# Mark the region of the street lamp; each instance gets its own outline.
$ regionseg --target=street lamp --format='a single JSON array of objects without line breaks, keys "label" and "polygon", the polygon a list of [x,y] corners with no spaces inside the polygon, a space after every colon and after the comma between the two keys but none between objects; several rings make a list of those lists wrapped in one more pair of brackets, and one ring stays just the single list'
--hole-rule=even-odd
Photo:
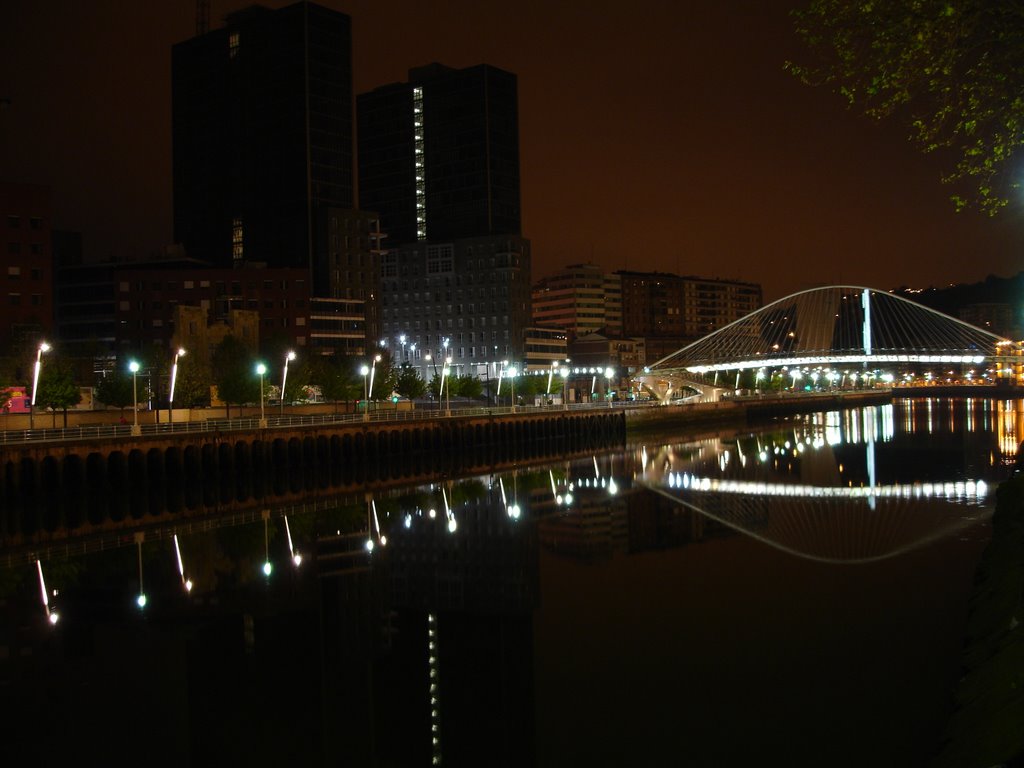
[{"label": "street lamp", "polygon": [[446,415],[450,415],[450,385],[446,386],[447,380],[450,374],[450,366],[452,362],[452,357],[445,357],[445,364],[442,370],[442,382],[441,389],[444,393],[446,405]]},{"label": "street lamp", "polygon": [[173,420],[173,405],[178,365],[178,359],[186,354],[185,348],[179,348],[174,355],[171,371],[169,394],[168,421],[170,424]]},{"label": "street lamp", "polygon": [[568,367],[561,367],[560,373],[563,379],[563,410],[568,410],[567,391],[567,386],[569,371]]},{"label": "street lamp", "polygon": [[284,409],[285,389],[289,362],[295,359],[296,355],[294,351],[288,351],[286,355],[283,371],[282,382],[280,396],[280,408],[283,417]]},{"label": "street lamp", "polygon": [[369,374],[370,370],[368,366],[364,364],[360,369],[360,373],[364,380],[364,420],[368,420],[368,398],[367,377]]},{"label": "street lamp", "polygon": [[139,362],[131,360],[129,364],[129,369],[133,375],[133,409],[134,417],[131,435],[140,435],[140,428],[138,422],[137,378],[137,374],[140,368]]},{"label": "street lamp", "polygon": [[610,367],[606,368],[604,373],[606,380],[606,388],[605,395],[608,401],[609,408],[612,407],[612,394],[610,388],[610,383],[614,375],[614,370]]},{"label": "street lamp", "polygon": [[37,359],[35,363],[34,372],[32,397],[30,411],[30,429],[34,427],[34,415],[38,382],[40,377],[41,367],[41,355],[51,349],[50,345],[45,341],[41,342],[37,350]]},{"label": "street lamp", "polygon": [[507,375],[510,381],[511,393],[511,408],[512,412],[515,412],[516,404],[514,389],[514,382],[517,375],[517,369],[513,366],[507,371]]},{"label": "street lamp", "polygon": [[406,340],[407,338],[405,334],[401,334],[399,338],[400,343],[402,348],[402,355],[401,362],[405,362],[405,354]]},{"label": "street lamp", "polygon": [[372,395],[372,391],[374,382],[375,372],[375,367],[376,363],[382,361],[382,356],[378,353],[374,358],[371,365],[369,384],[369,390],[368,388],[367,399]]},{"label": "street lamp", "polygon": [[261,362],[256,367],[256,372],[260,377],[260,405],[261,409],[260,428],[266,428],[264,397],[264,379],[267,369],[265,364]]}]

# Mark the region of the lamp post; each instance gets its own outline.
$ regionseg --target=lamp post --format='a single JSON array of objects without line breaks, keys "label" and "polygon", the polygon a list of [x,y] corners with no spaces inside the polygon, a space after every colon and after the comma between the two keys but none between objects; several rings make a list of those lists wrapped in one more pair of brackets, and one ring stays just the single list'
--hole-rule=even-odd
[{"label": "lamp post", "polygon": [[296,355],[294,351],[288,351],[285,358],[280,395],[280,404],[281,414],[283,417],[284,411],[284,407],[285,391],[288,369],[289,362],[295,359]]},{"label": "lamp post", "polygon": [[368,366],[364,364],[360,369],[360,373],[364,380],[364,421],[368,419],[368,398],[367,377],[369,374],[370,370]]},{"label": "lamp post", "polygon": [[185,348],[178,348],[174,356],[171,371],[171,375],[169,392],[168,415],[168,423],[173,422],[173,405],[179,358],[186,354]]},{"label": "lamp post", "polygon": [[129,364],[129,369],[133,375],[133,410],[134,418],[131,433],[134,437],[141,433],[138,421],[137,379],[137,374],[140,368],[139,362],[131,360]]},{"label": "lamp post", "polygon": [[402,349],[402,353],[401,362],[405,362],[405,352],[406,342],[407,338],[405,334],[399,336],[399,340]]},{"label": "lamp post", "polygon": [[375,369],[376,363],[382,361],[382,356],[378,353],[374,358],[371,365],[369,384],[369,387],[367,396],[368,398],[372,396],[372,392],[374,381],[375,373]]},{"label": "lamp post", "polygon": [[37,358],[35,364],[34,371],[32,397],[30,407],[30,429],[34,428],[34,415],[38,385],[41,369],[41,360],[42,354],[50,350],[50,345],[45,341],[40,343],[37,349]]},{"label": "lamp post", "polygon": [[450,416],[450,385],[446,386],[447,380],[450,374],[450,366],[452,361],[452,357],[446,357],[444,366],[442,370],[442,382],[441,389],[444,393],[446,405],[446,415]]},{"label": "lamp post", "polygon": [[511,410],[514,414],[516,407],[516,402],[514,390],[514,382],[517,375],[517,370],[514,365],[508,370],[507,375],[510,381],[511,393]]},{"label": "lamp post", "polygon": [[612,394],[610,388],[610,383],[614,375],[614,370],[610,367],[605,369],[606,386],[605,395],[608,401],[609,408],[612,407]]},{"label": "lamp post", "polygon": [[265,364],[261,362],[256,367],[256,372],[260,377],[260,400],[261,414],[259,426],[261,428],[266,428],[267,424],[266,425],[264,398],[264,379],[267,369]]},{"label": "lamp post", "polygon": [[569,371],[568,367],[564,367],[560,369],[560,373],[563,379],[563,410],[568,410],[567,391],[567,387]]}]

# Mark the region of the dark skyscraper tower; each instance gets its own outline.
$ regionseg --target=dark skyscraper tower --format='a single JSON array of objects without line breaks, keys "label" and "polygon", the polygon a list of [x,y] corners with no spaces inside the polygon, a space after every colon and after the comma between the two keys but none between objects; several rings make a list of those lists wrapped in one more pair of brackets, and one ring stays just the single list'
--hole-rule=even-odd
[{"label": "dark skyscraper tower", "polygon": [[174,214],[174,236],[190,256],[225,265],[259,262],[278,267],[305,267],[311,269],[315,293],[328,296],[327,210],[353,208],[351,25],[349,16],[305,1],[273,11],[257,5],[228,16],[225,26],[174,46],[172,58]]},{"label": "dark skyscraper tower", "polygon": [[457,71],[435,64],[410,71],[409,82],[383,86],[357,97],[360,207],[380,213],[382,230],[388,233],[390,244],[521,234],[517,90],[516,76],[485,64]]}]

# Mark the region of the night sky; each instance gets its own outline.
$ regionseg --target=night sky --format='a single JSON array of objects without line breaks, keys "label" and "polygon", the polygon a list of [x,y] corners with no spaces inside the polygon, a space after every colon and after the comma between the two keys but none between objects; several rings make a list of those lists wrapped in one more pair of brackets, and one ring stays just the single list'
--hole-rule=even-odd
[{"label": "night sky", "polygon": [[[805,287],[840,282],[883,288],[968,282],[1020,272],[1024,217],[1018,200],[996,218],[953,211],[935,158],[922,155],[906,139],[907,129],[894,123],[877,124],[847,110],[838,95],[804,86],[782,70],[786,59],[807,60],[787,13],[793,2],[546,2],[496,3],[485,0],[450,0],[445,3],[323,0],[353,18],[354,92],[405,79],[409,67],[436,61],[458,68],[484,62],[512,71],[519,77],[523,234],[533,241],[534,279],[570,263],[592,261],[608,269],[656,270],[760,282],[767,301]],[[55,227],[83,231],[87,256],[142,256],[161,251],[171,238],[170,46],[195,34],[195,2],[41,1],[5,4],[0,12],[0,96],[12,101],[0,114],[0,178],[49,185],[53,190]],[[224,15],[250,3],[211,0],[211,27],[219,26]]]}]

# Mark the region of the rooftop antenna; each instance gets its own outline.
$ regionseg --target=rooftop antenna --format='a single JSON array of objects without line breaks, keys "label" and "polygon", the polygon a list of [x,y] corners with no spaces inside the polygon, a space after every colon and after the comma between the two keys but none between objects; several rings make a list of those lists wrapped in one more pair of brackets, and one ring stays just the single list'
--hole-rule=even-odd
[{"label": "rooftop antenna", "polygon": [[196,36],[200,36],[206,34],[209,30],[210,0],[196,0]]}]

